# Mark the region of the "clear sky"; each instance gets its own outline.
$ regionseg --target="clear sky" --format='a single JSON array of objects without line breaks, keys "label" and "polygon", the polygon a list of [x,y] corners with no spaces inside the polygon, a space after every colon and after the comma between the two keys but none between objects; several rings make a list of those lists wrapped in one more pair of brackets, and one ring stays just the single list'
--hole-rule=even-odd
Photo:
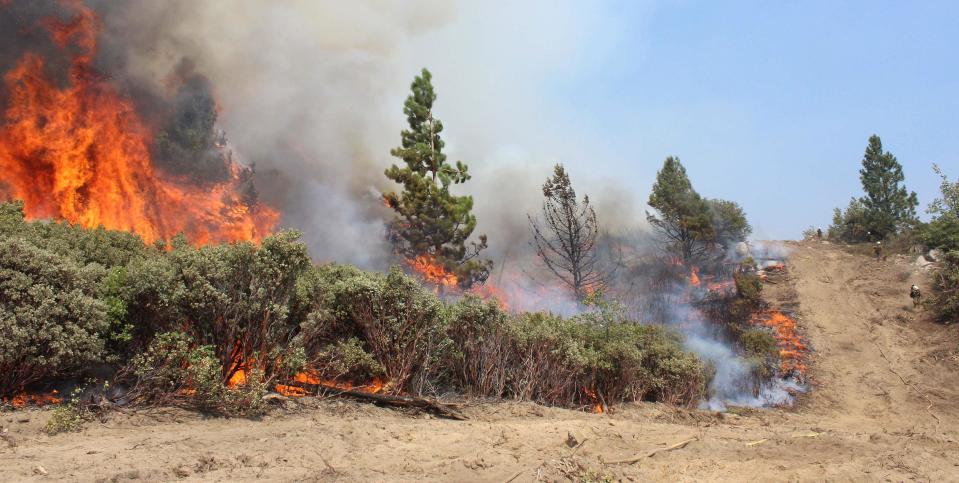
[{"label": "clear sky", "polygon": [[795,238],[806,225],[828,225],[831,207],[843,205],[859,191],[858,166],[869,135],[876,133],[903,164],[908,188],[918,191],[923,208],[937,193],[938,181],[930,167],[935,161],[953,177],[959,176],[959,2],[837,2],[716,2],[662,2],[633,8],[633,1],[607,6],[608,28],[618,33],[611,42],[606,35],[590,63],[550,87],[549,95],[569,119],[578,119],[583,129],[599,132],[622,157],[599,164],[630,177],[649,179],[667,154],[679,155],[701,194],[739,200],[753,220],[760,237]]},{"label": "clear sky", "polygon": [[[757,238],[798,238],[805,227],[829,224],[832,207],[845,206],[852,195],[860,196],[858,169],[869,136],[876,132],[904,166],[907,187],[919,193],[921,213],[938,192],[938,180],[930,167],[937,162],[952,178],[959,177],[959,79],[959,1],[818,1],[784,2],[753,1],[573,2],[556,1],[464,7],[447,26],[412,43],[410,58],[433,68],[451,147],[461,148],[467,161],[477,162],[476,146],[495,144],[493,137],[515,143],[523,153],[563,161],[576,178],[606,179],[618,185],[627,184],[641,206],[665,156],[679,155],[700,194],[740,201],[753,223]],[[477,139],[461,139],[466,129]]]}]

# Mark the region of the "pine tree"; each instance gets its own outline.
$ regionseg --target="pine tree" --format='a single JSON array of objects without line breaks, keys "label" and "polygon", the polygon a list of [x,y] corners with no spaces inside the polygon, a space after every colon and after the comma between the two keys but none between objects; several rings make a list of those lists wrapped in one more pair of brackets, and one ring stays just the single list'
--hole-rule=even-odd
[{"label": "pine tree", "polygon": [[467,166],[459,160],[452,166],[442,151],[444,143],[440,136],[444,126],[433,114],[433,104],[436,98],[429,71],[424,68],[411,85],[411,93],[405,101],[404,108],[409,127],[401,132],[401,146],[391,150],[391,154],[405,162],[405,167],[393,165],[384,172],[388,178],[404,186],[400,194],[391,192],[384,195],[385,202],[397,213],[397,217],[390,225],[390,237],[397,252],[409,260],[425,257],[432,263],[455,275],[460,286],[466,288],[485,281],[492,266],[492,261],[478,259],[479,253],[487,247],[486,235],[479,235],[479,243],[466,244],[476,225],[476,217],[472,214],[473,200],[471,196],[456,196],[450,193],[450,186],[463,183],[470,179]]},{"label": "pine tree", "polygon": [[658,173],[647,204],[659,212],[659,217],[647,213],[647,219],[665,242],[667,250],[679,256],[684,264],[691,265],[703,259],[715,245],[715,233],[710,214],[709,204],[693,188],[684,168],[678,159],[671,156],[666,159],[662,168]]},{"label": "pine tree", "polygon": [[603,288],[608,274],[600,265],[596,249],[599,232],[596,214],[591,205],[588,196],[584,195],[582,201],[578,201],[568,175],[561,164],[556,164],[552,178],[548,178],[542,189],[545,199],[543,205],[543,223],[528,214],[528,219],[533,239],[531,243],[537,254],[549,270],[572,291],[577,300],[581,301],[592,292]]},{"label": "pine tree", "polygon": [[881,239],[896,233],[904,226],[916,221],[917,196],[915,192],[910,192],[901,184],[904,180],[902,168],[894,155],[883,150],[879,136],[871,135],[863,158],[860,176],[865,195],[861,200],[866,210],[867,227],[874,238]]}]

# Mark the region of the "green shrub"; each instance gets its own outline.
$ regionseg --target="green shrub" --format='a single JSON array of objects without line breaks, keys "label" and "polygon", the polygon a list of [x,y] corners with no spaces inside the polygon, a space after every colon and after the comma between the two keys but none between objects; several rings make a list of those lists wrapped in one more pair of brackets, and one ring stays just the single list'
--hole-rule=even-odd
[{"label": "green shrub", "polygon": [[941,267],[933,274],[934,294],[931,303],[935,307],[940,320],[950,323],[959,321],[959,251],[952,251],[947,253]]},{"label": "green shrub", "polygon": [[[283,232],[266,238],[259,247],[249,242],[193,248],[180,239],[175,239],[169,257],[174,275],[169,292],[150,294],[150,298],[166,298],[167,310],[163,322],[166,330],[174,328],[174,324],[185,323],[188,331],[198,344],[211,346],[222,370],[221,380],[225,383],[238,370],[255,360],[268,378],[272,378],[282,361],[298,348],[291,344],[298,324],[288,318],[289,304],[294,295],[297,278],[309,267],[310,262],[304,245],[298,241],[299,233]],[[157,267],[161,277],[167,273],[165,267]]]},{"label": "green shrub", "polygon": [[738,272],[734,274],[734,280],[737,292],[740,298],[751,304],[756,304],[760,302],[763,285],[761,279],[755,273],[745,272]]},{"label": "green shrub", "polygon": [[767,330],[759,327],[744,330],[739,337],[740,343],[746,355],[752,357],[775,357],[778,353],[778,348],[777,341],[774,335]]},{"label": "green shrub", "polygon": [[103,276],[103,269],[96,265],[81,267],[71,260],[37,247],[18,237],[0,237],[0,350],[0,395],[8,395],[31,383],[46,379],[73,375],[102,358],[104,345],[100,336],[108,327],[107,307],[97,298],[98,280]]},{"label": "green shrub", "polygon": [[92,412],[82,403],[81,396],[83,389],[78,386],[72,393],[69,399],[57,406],[52,410],[51,415],[44,427],[44,431],[50,436],[66,432],[76,432],[81,430],[86,421],[92,418]]},{"label": "green shrub", "polygon": [[[697,358],[682,350],[680,338],[670,330],[631,323],[620,306],[598,298],[587,313],[569,319],[541,313],[509,315],[494,303],[471,296],[447,304],[396,267],[386,274],[365,272],[347,265],[312,266],[297,233],[278,233],[258,244],[238,243],[192,248],[182,236],[148,247],[133,235],[101,229],[87,230],[66,223],[25,222],[21,203],[0,204],[0,342],[0,396],[46,378],[76,376],[96,362],[105,361],[122,368],[116,378],[132,388],[127,396],[137,404],[177,405],[223,415],[255,415],[262,411],[266,388],[308,368],[322,378],[362,384],[373,378],[385,378],[388,392],[418,395],[451,389],[472,395],[530,400],[569,407],[643,399],[689,404],[701,398],[709,372]],[[52,425],[68,428],[77,415],[64,408]],[[237,385],[232,378],[242,370],[245,381]]]},{"label": "green shrub", "polygon": [[923,244],[929,248],[939,249],[943,251],[954,251],[959,250],[959,220],[949,216],[942,216],[926,224],[922,225],[918,235]]},{"label": "green shrub", "polygon": [[869,223],[867,217],[867,211],[865,205],[858,199],[852,197],[846,211],[835,207],[831,226],[827,229],[828,238],[832,240],[853,243],[868,241],[872,239],[868,229]]},{"label": "green shrub", "polygon": [[515,354],[511,349],[510,317],[493,301],[484,301],[473,295],[469,295],[448,307],[449,328],[448,333],[452,343],[444,365],[450,384],[469,394],[494,397],[502,397],[506,392],[509,370],[515,358]]},{"label": "green shrub", "polygon": [[[435,295],[427,291],[414,279],[404,274],[395,266],[387,275],[365,272],[353,268],[334,265],[320,272],[323,302],[319,309],[309,314],[305,326],[311,333],[304,336],[306,346],[316,348],[325,335],[339,333],[347,337],[355,336],[363,341],[364,349],[373,356],[388,381],[387,391],[422,394],[438,370],[437,364],[449,347],[444,306]],[[330,329],[343,328],[342,332]]]}]

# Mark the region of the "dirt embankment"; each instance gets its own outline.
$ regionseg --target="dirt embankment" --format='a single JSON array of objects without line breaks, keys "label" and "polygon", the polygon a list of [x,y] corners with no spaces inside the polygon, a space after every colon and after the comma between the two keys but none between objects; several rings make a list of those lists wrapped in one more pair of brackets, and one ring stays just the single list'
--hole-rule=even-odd
[{"label": "dirt embankment", "polygon": [[[765,287],[768,300],[793,308],[815,350],[810,371],[815,389],[794,408],[740,411],[733,415],[681,410],[661,405],[639,404],[618,408],[613,414],[595,415],[518,403],[477,404],[463,409],[471,420],[462,422],[409,416],[391,410],[337,400],[311,400],[290,411],[278,410],[261,421],[209,419],[177,411],[143,411],[115,415],[103,424],[90,424],[83,432],[49,437],[41,432],[50,411],[0,412],[0,423],[7,432],[0,442],[0,465],[3,481],[42,479],[93,481],[159,480],[214,481],[273,480],[284,481],[478,481],[651,480],[891,480],[959,480],[959,335],[956,328],[933,324],[911,306],[907,289],[914,279],[925,288],[925,280],[902,258],[880,263],[829,244],[791,243],[787,282]],[[653,451],[688,441],[686,445],[671,451]]]}]

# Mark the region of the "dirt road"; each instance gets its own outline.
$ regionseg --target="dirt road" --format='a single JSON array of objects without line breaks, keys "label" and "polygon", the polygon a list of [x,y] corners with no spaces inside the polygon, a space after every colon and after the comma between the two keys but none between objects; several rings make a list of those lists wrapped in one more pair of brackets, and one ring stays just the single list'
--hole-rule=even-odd
[{"label": "dirt road", "polygon": [[[0,438],[0,481],[43,479],[94,481],[160,480],[213,481],[277,480],[282,481],[580,481],[625,480],[714,481],[879,480],[959,481],[959,335],[956,328],[932,324],[911,307],[907,288],[914,279],[926,284],[905,259],[876,262],[828,244],[790,243],[789,282],[765,287],[768,301],[795,309],[814,350],[811,371],[814,390],[794,408],[741,411],[736,414],[680,410],[662,405],[640,404],[620,408],[612,414],[595,415],[518,403],[480,404],[463,409],[471,420],[463,422],[413,417],[385,409],[333,400],[313,401],[312,406],[277,411],[260,421],[208,419],[175,410],[119,414],[102,424],[90,424],[83,432],[49,437],[40,431],[50,411],[22,411],[0,414],[0,421],[14,447]],[[659,449],[690,440],[684,447],[649,455]],[[566,444],[570,433],[580,445],[572,448]]]}]

